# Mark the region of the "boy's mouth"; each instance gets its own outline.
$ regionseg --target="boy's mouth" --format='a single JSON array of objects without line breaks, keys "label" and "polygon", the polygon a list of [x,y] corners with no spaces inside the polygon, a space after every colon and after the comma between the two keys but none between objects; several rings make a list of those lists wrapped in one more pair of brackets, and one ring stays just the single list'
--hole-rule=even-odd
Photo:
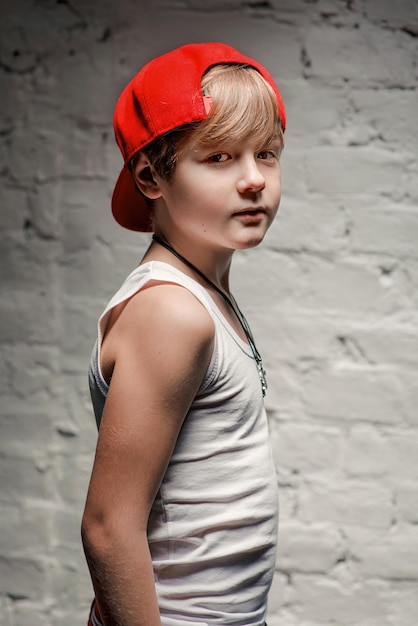
[{"label": "boy's mouth", "polygon": [[265,211],[262,207],[255,207],[257,208],[245,209],[235,212],[234,215],[239,216],[251,218],[251,217],[255,218],[259,218],[263,216],[266,212]]}]

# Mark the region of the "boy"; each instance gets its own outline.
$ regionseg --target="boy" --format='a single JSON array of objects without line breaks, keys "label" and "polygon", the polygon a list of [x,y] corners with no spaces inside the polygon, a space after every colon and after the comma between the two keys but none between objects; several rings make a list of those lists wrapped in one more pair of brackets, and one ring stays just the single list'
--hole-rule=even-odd
[{"label": "boy", "polygon": [[99,337],[91,359],[90,386],[99,433],[97,448],[82,524],[82,538],[96,596],[89,623],[96,626],[264,625],[268,593],[274,570],[277,527],[277,493],[263,400],[266,387],[265,373],[249,327],[229,290],[229,269],[234,250],[258,246],[275,217],[280,199],[280,158],[286,114],[277,86],[264,67],[223,43],[185,45],[148,63],[125,88],[117,103],[114,120],[116,137],[125,161],[111,200],[114,217],[124,228],[155,233],[149,249],[106,308],[99,321]]}]

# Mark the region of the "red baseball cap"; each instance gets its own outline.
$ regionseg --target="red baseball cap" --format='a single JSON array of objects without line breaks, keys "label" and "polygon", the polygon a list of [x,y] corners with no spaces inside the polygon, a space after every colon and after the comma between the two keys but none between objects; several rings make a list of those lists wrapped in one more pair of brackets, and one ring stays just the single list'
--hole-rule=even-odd
[{"label": "red baseball cap", "polygon": [[174,129],[207,117],[207,106],[201,90],[202,75],[213,65],[231,63],[245,64],[254,67],[272,87],[277,97],[279,115],[284,131],[286,123],[286,116],[283,101],[274,80],[268,71],[259,63],[226,44],[220,43],[199,43],[185,45],[153,59],[143,67],[124,89],[117,102],[114,114],[114,127],[116,139],[123,156],[125,164],[119,176],[112,197],[112,213],[118,223],[131,230],[147,232],[152,231],[150,208],[143,195],[138,189],[128,165],[133,156],[140,150],[157,138]]}]

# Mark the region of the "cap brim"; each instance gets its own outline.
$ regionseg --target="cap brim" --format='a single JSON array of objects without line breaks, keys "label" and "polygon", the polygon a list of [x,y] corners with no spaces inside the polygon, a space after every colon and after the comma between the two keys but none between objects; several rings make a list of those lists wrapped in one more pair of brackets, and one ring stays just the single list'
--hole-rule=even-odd
[{"label": "cap brim", "polygon": [[144,196],[137,187],[130,171],[126,165],[125,165],[120,173],[113,192],[111,205],[113,216],[120,225],[130,230],[145,232],[153,232],[150,208]]}]

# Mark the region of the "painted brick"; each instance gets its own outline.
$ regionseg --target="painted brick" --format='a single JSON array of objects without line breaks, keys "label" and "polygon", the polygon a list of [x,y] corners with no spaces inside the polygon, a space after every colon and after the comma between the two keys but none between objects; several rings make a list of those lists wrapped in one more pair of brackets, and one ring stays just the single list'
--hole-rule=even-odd
[{"label": "painted brick", "polygon": [[275,247],[284,252],[300,252],[309,251],[323,254],[328,253],[339,252],[345,247],[347,232],[351,221],[346,212],[332,199],[325,199],[318,204],[301,201],[292,197],[284,200],[267,241],[273,240]]},{"label": "painted brick", "polygon": [[280,533],[281,541],[279,545],[277,562],[279,569],[283,568],[287,572],[296,572],[327,573],[343,557],[346,549],[342,537],[336,528],[326,524],[304,525],[295,522],[282,524]]},{"label": "painted brick", "polygon": [[335,419],[366,421],[378,423],[400,424],[402,416],[402,388],[396,376],[392,372],[378,371],[369,368],[348,366],[344,367],[336,367],[332,370],[313,372],[303,391],[307,408],[311,414],[331,419]]},{"label": "painted brick", "polygon": [[19,558],[8,559],[2,556],[0,559],[0,593],[4,594],[12,598],[22,600],[36,600],[42,592],[45,576],[44,570],[43,566],[35,561],[29,559]]},{"label": "painted brick", "polygon": [[408,581],[401,581],[396,583],[392,583],[390,588],[388,588],[388,596],[389,600],[388,613],[389,620],[394,624],[398,624],[402,626],[408,626],[414,623],[416,616],[418,613],[418,597],[416,591],[416,583]]},{"label": "painted brick", "polygon": [[[352,92],[352,99],[356,113],[352,125],[360,124],[365,128],[371,128],[377,136],[391,147],[404,152],[409,152],[412,157],[414,153],[414,148],[418,139],[418,124],[414,123],[414,115],[416,99],[414,90],[382,90],[360,89]],[[378,2],[373,4],[378,7]],[[402,142],[399,141],[402,136]]]},{"label": "painted brick", "polygon": [[272,440],[277,451],[278,463],[283,467],[293,472],[311,476],[318,473],[323,473],[330,475],[338,470],[343,436],[339,429],[326,427],[313,427],[308,423],[280,423],[272,425]]},{"label": "painted brick", "polygon": [[376,207],[369,211],[363,206],[351,210],[353,225],[350,241],[352,249],[361,252],[369,252],[379,254],[391,255],[397,257],[416,257],[418,253],[417,247],[413,242],[418,240],[418,212],[415,207],[392,207],[388,210]]},{"label": "painted brick", "polygon": [[[49,398],[45,398],[36,406],[29,406],[26,398],[18,400],[13,395],[1,395],[2,417],[0,423],[0,453],[18,457],[31,457],[34,450],[38,454],[46,455],[51,441],[52,421],[48,405]],[[27,446],[30,441],[32,446]]]},{"label": "painted brick", "polygon": [[413,524],[418,524],[418,500],[416,497],[416,484],[413,478],[410,480],[406,478],[396,486],[396,506],[400,520],[405,522],[409,522]]},{"label": "painted brick", "polygon": [[27,291],[16,291],[6,294],[5,290],[0,288],[0,343],[11,342],[20,342],[23,336],[27,341],[37,343],[47,343],[57,338],[57,319],[53,312],[56,305],[54,294],[49,290],[36,289]]},{"label": "painted brick", "polygon": [[294,577],[294,586],[300,601],[295,611],[300,623],[306,624],[325,625],[337,624],[341,626],[367,625],[372,626],[389,626],[390,622],[385,619],[384,609],[379,592],[371,585],[360,585],[353,582],[349,584],[335,580],[331,580],[324,577],[313,577],[298,575]]},{"label": "painted brick", "polygon": [[413,372],[418,362],[418,333],[413,324],[409,325],[406,323],[395,323],[389,321],[388,323],[382,322],[373,326],[372,328],[361,325],[356,325],[348,330],[347,337],[342,337],[343,345],[347,346],[352,341],[350,351],[354,350],[359,354],[364,355],[365,361],[370,363],[391,365],[405,370]]},{"label": "painted brick", "polygon": [[308,188],[311,193],[319,193],[339,199],[340,195],[351,204],[356,197],[356,204],[362,202],[362,195],[366,196],[371,193],[384,196],[406,191],[404,180],[404,170],[405,164],[402,155],[367,146],[344,147],[338,148],[325,146],[317,149],[311,154],[301,151],[300,156],[306,163],[306,172]]},{"label": "painted brick", "polygon": [[358,564],[358,570],[369,577],[377,576],[390,580],[415,580],[417,576],[418,560],[418,545],[417,536],[418,532],[415,527],[396,527],[389,533],[372,533],[368,530],[356,528],[349,530],[347,534],[349,538],[351,552]]},{"label": "painted brick", "polygon": [[370,481],[348,481],[340,480],[316,481],[312,480],[301,485],[299,489],[299,504],[298,517],[303,521],[308,523],[319,522],[330,522],[340,525],[344,528],[351,525],[380,529],[389,527],[393,517],[393,505],[391,491],[380,483]]},{"label": "painted brick", "polygon": [[327,46],[323,46],[324,28],[311,28],[306,38],[306,50],[311,63],[310,72],[313,76],[332,81],[350,80],[355,84],[377,85],[382,84],[411,86],[415,84],[416,73],[414,69],[414,63],[416,56],[416,50],[413,38],[403,33],[397,31],[394,35],[385,30],[381,30],[364,22],[356,30],[342,29],[327,30]]},{"label": "painted brick", "polygon": [[389,452],[390,442],[385,434],[375,427],[361,424],[352,428],[344,451],[342,465],[347,474],[354,477],[366,477],[375,476],[376,478],[383,477],[390,472],[387,461]]},{"label": "painted brick", "polygon": [[[12,186],[10,187],[3,184],[0,188],[0,205],[4,208],[0,212],[0,232],[15,231],[21,231],[24,225],[28,212],[28,192],[26,191]],[[2,248],[3,246],[3,237],[2,239]],[[9,209],[13,206],[13,210]]]},{"label": "painted brick", "polygon": [[3,289],[8,288],[14,291],[33,289],[37,287],[46,291],[50,289],[54,279],[54,266],[47,261],[54,261],[56,251],[54,246],[49,242],[30,236],[31,225],[27,224],[27,237],[20,232],[15,232],[2,238],[0,258],[2,262],[1,283]]},{"label": "painted brick", "polygon": [[408,478],[414,480],[418,480],[418,435],[413,431],[411,432],[407,431],[396,434],[391,437],[390,448],[390,452],[388,460],[391,475],[397,479]]},{"label": "painted brick", "polygon": [[383,0],[379,2],[369,2],[365,3],[365,10],[368,17],[375,21],[381,22],[385,25],[389,25],[392,27],[402,27],[414,31],[418,30],[418,8],[415,0],[396,0],[396,2],[391,2],[388,0]]},{"label": "painted brick", "polygon": [[2,514],[0,518],[0,554],[10,557],[18,557],[23,558],[38,554],[41,546],[44,552],[48,552],[51,534],[50,521],[50,512],[47,508],[29,507],[22,510],[11,506],[7,506],[2,508]]}]

